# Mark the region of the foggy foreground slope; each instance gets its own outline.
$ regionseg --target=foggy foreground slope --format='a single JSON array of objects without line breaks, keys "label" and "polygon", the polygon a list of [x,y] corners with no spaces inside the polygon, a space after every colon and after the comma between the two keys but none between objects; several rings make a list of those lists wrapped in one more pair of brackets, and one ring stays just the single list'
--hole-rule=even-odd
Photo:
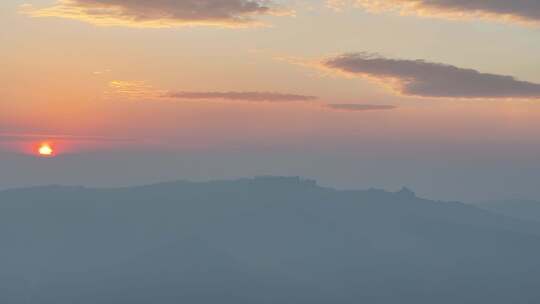
[{"label": "foggy foreground slope", "polygon": [[531,200],[501,200],[497,201],[485,201],[487,202],[476,203],[476,206],[481,208],[505,215],[524,220],[529,220],[540,221],[540,202]]},{"label": "foggy foreground slope", "polygon": [[0,303],[79,304],[187,303],[192,304],[237,303],[409,303],[413,304],[478,303],[540,303],[540,225],[533,221],[522,221],[463,204],[421,200],[408,190],[393,193],[376,190],[360,191],[338,191],[296,178],[262,178],[199,183],[180,182],[110,190],[69,187],[47,187],[5,191],[0,193]]}]

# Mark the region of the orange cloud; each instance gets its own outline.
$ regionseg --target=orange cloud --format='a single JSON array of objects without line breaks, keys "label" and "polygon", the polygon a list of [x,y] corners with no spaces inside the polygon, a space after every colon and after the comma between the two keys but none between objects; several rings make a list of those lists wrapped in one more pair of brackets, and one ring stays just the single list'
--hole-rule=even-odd
[{"label": "orange cloud", "polygon": [[157,89],[152,86],[144,81],[132,81],[118,80],[114,80],[109,82],[109,90],[106,92],[108,96],[113,97],[121,97],[129,99],[137,99],[158,98],[164,92]]}]

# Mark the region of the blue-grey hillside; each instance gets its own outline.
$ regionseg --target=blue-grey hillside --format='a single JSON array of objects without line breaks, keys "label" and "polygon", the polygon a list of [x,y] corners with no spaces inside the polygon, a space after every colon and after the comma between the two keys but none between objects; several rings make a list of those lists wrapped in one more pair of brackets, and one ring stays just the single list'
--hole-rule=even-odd
[{"label": "blue-grey hillside", "polygon": [[540,224],[507,217],[469,205],[420,199],[407,189],[394,193],[379,190],[341,191],[318,186],[315,182],[294,178],[265,177],[261,178],[198,183],[179,182],[120,189],[89,189],[80,187],[44,187],[0,192],[0,303],[79,304],[144,304],[285,303],[456,304],[479,303],[502,304],[539,303],[540,253]]},{"label": "blue-grey hillside", "polygon": [[478,207],[505,215],[524,220],[529,220],[540,221],[540,202],[531,200],[502,200],[498,201],[489,201],[476,204]]}]

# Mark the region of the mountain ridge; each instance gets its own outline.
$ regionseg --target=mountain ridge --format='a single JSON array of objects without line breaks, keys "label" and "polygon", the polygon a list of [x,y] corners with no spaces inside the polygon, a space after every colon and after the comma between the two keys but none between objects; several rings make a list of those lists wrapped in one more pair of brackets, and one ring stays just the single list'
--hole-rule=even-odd
[{"label": "mountain ridge", "polygon": [[242,303],[358,303],[477,303],[478,299],[492,303],[530,303],[540,298],[534,283],[540,272],[540,223],[522,221],[463,203],[434,201],[419,198],[407,189],[396,192],[377,190],[339,190],[319,186],[316,182],[296,177],[263,177],[224,181],[198,182],[174,182],[128,188],[104,189],[52,186],[0,192],[0,242],[4,249],[0,254],[1,280],[7,280],[6,303],[25,303],[28,294],[36,302],[48,304],[89,303],[148,303],[155,299],[164,304],[183,302],[207,304],[219,301]]}]

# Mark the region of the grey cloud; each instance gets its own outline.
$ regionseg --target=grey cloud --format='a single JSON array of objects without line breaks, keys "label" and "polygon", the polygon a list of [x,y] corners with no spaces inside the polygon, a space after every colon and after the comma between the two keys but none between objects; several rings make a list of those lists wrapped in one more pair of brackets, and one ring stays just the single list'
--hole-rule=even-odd
[{"label": "grey cloud", "polygon": [[202,92],[181,91],[177,92],[170,92],[164,95],[164,97],[189,100],[207,100],[216,99],[220,100],[241,101],[270,102],[280,102],[311,101],[316,100],[318,97],[304,95],[288,94],[273,92]]},{"label": "grey cloud", "polygon": [[361,104],[327,104],[326,107],[334,110],[351,111],[360,111],[358,112],[367,111],[390,110],[397,109],[397,107],[392,105],[381,105]]},{"label": "grey cloud", "polygon": [[516,21],[532,23],[540,23],[540,1],[536,0],[355,0],[359,5],[375,11],[380,10],[398,10],[402,12],[415,14],[423,16],[448,17],[454,19],[477,17],[498,20]]},{"label": "grey cloud", "polygon": [[324,60],[323,65],[328,68],[354,75],[373,79],[382,84],[388,85],[401,94],[405,95],[427,97],[481,98],[540,98],[540,84],[517,80],[513,77],[479,72],[472,69],[459,68],[454,66],[418,60],[389,59],[377,55],[362,53],[348,53]]},{"label": "grey cloud", "polygon": [[165,27],[183,25],[207,25],[230,26],[239,26],[254,23],[255,15],[264,15],[285,13],[269,0],[143,0],[59,0],[54,6],[38,9],[26,8],[31,15],[38,16],[62,17],[76,19],[100,25],[116,25],[150,27]]}]

